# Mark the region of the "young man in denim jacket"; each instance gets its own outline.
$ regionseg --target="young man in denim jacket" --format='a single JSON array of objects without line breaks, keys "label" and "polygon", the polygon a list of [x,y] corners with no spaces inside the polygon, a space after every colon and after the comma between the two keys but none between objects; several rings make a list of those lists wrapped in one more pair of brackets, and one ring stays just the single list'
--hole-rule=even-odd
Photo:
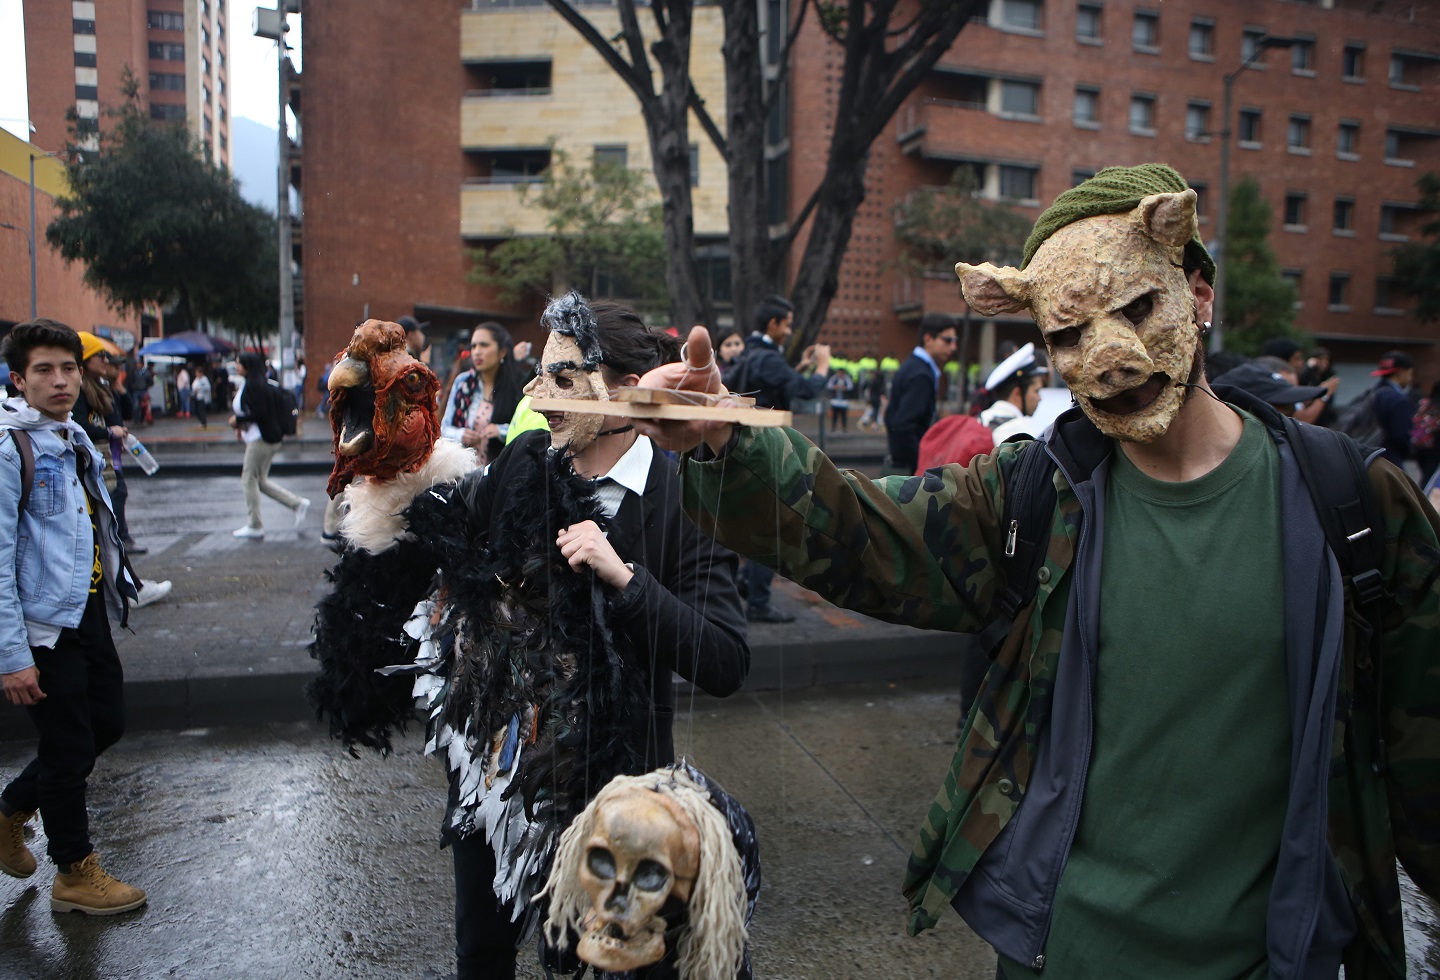
[{"label": "young man in denim jacket", "polygon": [[[38,864],[24,842],[24,826],[39,810],[57,872],[52,888],[52,910],[111,915],[140,907],[146,900],[145,892],[114,879],[101,868],[89,838],[85,783],[98,754],[116,742],[124,730],[123,675],[109,625],[117,617],[122,627],[137,591],[127,573],[113,509],[101,479],[101,455],[70,414],[80,389],[82,342],[74,330],[53,320],[39,319],[17,325],[6,339],[3,353],[11,371],[9,381],[21,394],[0,406],[0,681],[7,701],[27,707],[38,736],[37,756],[0,794],[0,870],[19,879],[33,875]],[[33,457],[33,474],[26,474],[26,455]]]}]

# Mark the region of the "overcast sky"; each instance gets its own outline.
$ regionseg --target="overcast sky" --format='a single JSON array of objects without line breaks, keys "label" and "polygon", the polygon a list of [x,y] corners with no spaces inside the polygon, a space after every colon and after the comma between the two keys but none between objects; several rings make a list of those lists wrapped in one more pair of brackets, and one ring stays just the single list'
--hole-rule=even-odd
[{"label": "overcast sky", "polygon": [[[251,22],[254,5],[240,0],[225,0],[228,8],[226,21],[229,40],[229,96],[231,116],[249,118],[274,129],[277,115],[277,68],[275,43],[252,36]],[[27,120],[28,114],[22,0],[0,0],[0,126],[27,139]],[[299,47],[299,18],[291,16],[291,33],[287,37],[292,47]]]}]

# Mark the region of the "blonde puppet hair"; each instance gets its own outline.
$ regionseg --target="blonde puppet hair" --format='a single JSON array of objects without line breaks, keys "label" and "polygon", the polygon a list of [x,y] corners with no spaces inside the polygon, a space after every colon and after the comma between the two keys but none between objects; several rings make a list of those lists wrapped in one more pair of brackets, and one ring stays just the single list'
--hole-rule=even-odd
[{"label": "blonde puppet hair", "polygon": [[699,870],[676,944],[679,977],[689,980],[723,980],[737,976],[745,957],[747,897],[741,862],[724,815],[710,803],[710,794],[679,767],[666,767],[641,776],[617,776],[609,782],[563,832],[547,883],[535,900],[550,896],[550,910],[544,926],[547,941],[554,947],[563,941],[567,928],[579,935],[581,923],[593,904],[578,877],[598,806],[625,790],[640,789],[663,794],[678,804],[698,829],[700,844]]}]

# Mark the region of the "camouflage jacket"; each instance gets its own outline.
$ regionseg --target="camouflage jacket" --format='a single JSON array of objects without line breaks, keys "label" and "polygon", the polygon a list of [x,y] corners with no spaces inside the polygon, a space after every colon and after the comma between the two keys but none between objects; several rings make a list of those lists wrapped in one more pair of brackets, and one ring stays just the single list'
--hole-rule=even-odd
[{"label": "camouflage jacket", "polygon": [[[916,477],[873,480],[837,468],[800,434],[790,430],[741,429],[722,459],[691,458],[684,465],[685,507],[705,533],[839,604],[881,619],[940,630],[977,632],[991,620],[1003,583],[996,567],[1002,551],[1005,491],[999,460],[1018,452],[1021,444],[1006,444],[967,467],[945,466]],[[1327,757],[1318,780],[1329,824],[1320,821],[1356,921],[1357,939],[1343,952],[1348,977],[1402,977],[1405,969],[1397,856],[1420,888],[1434,897],[1440,883],[1440,605],[1440,520],[1407,477],[1382,460],[1369,470],[1386,518],[1385,578],[1388,596],[1384,633],[1382,705],[1378,722],[1373,699],[1355,695],[1375,672],[1356,640],[1357,618],[1346,614]],[[904,883],[913,934],[933,925],[1024,800],[1052,703],[1067,692],[1056,688],[1075,564],[1100,543],[1081,535],[1086,511],[1072,486],[1093,476],[1078,472],[1059,425],[1046,446],[1060,465],[1055,477],[1058,498],[1035,601],[1016,617],[963,729],[951,767],[920,830]],[[1108,458],[1111,447],[1081,416],[1079,423]],[[1376,759],[1381,734],[1389,747],[1386,760]]]}]

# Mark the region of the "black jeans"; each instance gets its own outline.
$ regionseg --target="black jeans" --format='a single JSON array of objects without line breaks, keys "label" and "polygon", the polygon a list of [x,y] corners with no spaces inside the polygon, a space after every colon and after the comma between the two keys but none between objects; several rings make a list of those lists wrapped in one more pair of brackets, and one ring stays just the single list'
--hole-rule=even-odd
[{"label": "black jeans", "polygon": [[457,980],[514,980],[516,973],[516,946],[521,934],[521,921],[510,922],[510,909],[503,907],[493,892],[493,881],[496,871],[494,851],[482,832],[450,842],[455,876],[455,920]]},{"label": "black jeans", "polygon": [[195,398],[192,395],[192,412],[203,428],[208,426],[207,415],[209,404],[207,399]]},{"label": "black jeans", "polygon": [[86,782],[98,755],[120,738],[124,730],[123,672],[110,632],[102,598],[93,593],[78,628],[63,630],[54,648],[31,648],[45,699],[27,708],[38,736],[37,757],[0,793],[9,809],[41,813],[50,859],[60,868],[81,860],[92,852],[86,805]]}]

